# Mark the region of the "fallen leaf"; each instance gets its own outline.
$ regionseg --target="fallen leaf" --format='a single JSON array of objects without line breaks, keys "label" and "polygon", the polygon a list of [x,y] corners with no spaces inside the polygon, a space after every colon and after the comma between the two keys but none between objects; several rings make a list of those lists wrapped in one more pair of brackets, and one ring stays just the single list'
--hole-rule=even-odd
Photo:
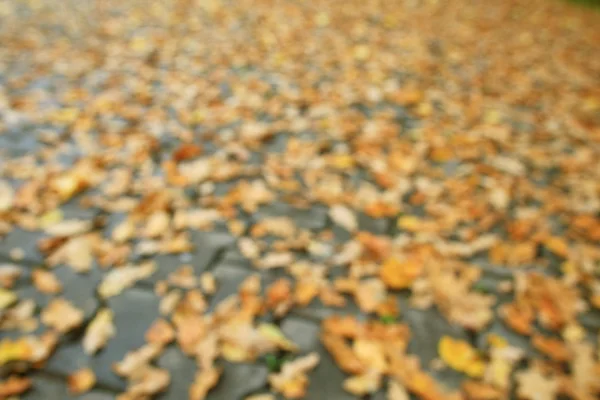
[{"label": "fallen leaf", "polygon": [[353,211],[346,207],[341,205],[333,205],[329,211],[329,215],[333,222],[338,225],[350,232],[355,232],[358,228],[358,222],[356,216]]},{"label": "fallen leaf", "polygon": [[6,211],[10,210],[13,205],[15,195],[14,191],[12,187],[9,183],[4,181],[0,181],[0,213],[6,212]]},{"label": "fallen leaf", "polygon": [[54,224],[45,227],[45,232],[50,235],[54,236],[65,237],[80,235],[89,231],[92,227],[92,220],[76,219],[71,220],[63,220]]},{"label": "fallen leaf", "polygon": [[479,356],[476,350],[472,347],[467,342],[452,338],[448,336],[445,336],[440,339],[438,346],[438,352],[442,360],[450,367],[458,371],[463,372],[472,377],[479,377],[483,376],[485,369],[485,365],[483,361]]},{"label": "fallen leaf", "polygon": [[411,287],[414,282],[421,274],[423,270],[423,264],[421,261],[414,259],[400,260],[392,256],[391,258],[387,259],[381,268],[379,274],[380,277],[387,287],[397,290]]},{"label": "fallen leaf", "polygon": [[151,361],[159,355],[163,347],[155,344],[148,344],[136,350],[128,352],[121,361],[113,364],[112,368],[115,373],[122,377],[129,377],[143,369]]},{"label": "fallen leaf", "polygon": [[4,310],[12,305],[18,300],[18,296],[13,292],[2,288],[0,288],[0,311]]},{"label": "fallen leaf", "polygon": [[387,395],[387,400],[408,400],[410,399],[409,395],[404,386],[400,384],[397,380],[393,379],[389,381]]},{"label": "fallen leaf", "polygon": [[183,295],[182,290],[175,289],[170,291],[167,295],[162,298],[159,305],[159,311],[161,315],[166,316],[172,313],[182,299]]},{"label": "fallen leaf", "polygon": [[184,143],[179,146],[173,153],[172,157],[173,161],[178,162],[185,161],[196,157],[202,154],[203,149],[202,146],[190,143]]},{"label": "fallen leaf", "polygon": [[149,328],[146,333],[145,338],[148,343],[164,346],[170,343],[174,340],[175,336],[175,332],[172,326],[168,322],[163,319],[157,319]]},{"label": "fallen leaf", "polygon": [[129,219],[125,219],[125,220],[118,224],[113,230],[111,234],[112,239],[117,243],[123,243],[133,238],[134,236],[136,227],[134,222]]},{"label": "fallen leaf", "polygon": [[462,388],[466,394],[468,399],[473,400],[500,400],[505,398],[506,394],[501,390],[497,388],[492,385],[481,382],[475,381],[467,381],[463,383]]},{"label": "fallen leaf", "polygon": [[272,252],[266,254],[263,258],[257,261],[255,265],[260,269],[271,269],[281,267],[286,267],[294,262],[294,254],[290,252]]},{"label": "fallen leaf", "polygon": [[353,376],[344,380],[343,385],[344,390],[357,396],[361,397],[378,391],[381,385],[382,377],[381,372],[378,371],[368,370],[365,374]]},{"label": "fallen leaf", "polygon": [[139,280],[146,278],[153,274],[155,270],[154,264],[150,262],[138,266],[130,265],[112,269],[105,277],[98,287],[98,293],[104,298],[108,298],[116,295],[122,292],[124,289],[129,287]]},{"label": "fallen leaf", "polygon": [[82,343],[84,351],[88,354],[94,354],[99,350],[105,346],[107,341],[115,335],[116,331],[113,322],[113,312],[107,308],[99,310],[94,318],[89,324],[86,330]]},{"label": "fallen leaf", "polygon": [[196,373],[194,381],[190,387],[189,392],[189,400],[204,400],[211,389],[216,386],[219,381],[220,377],[222,373],[222,368],[213,367],[208,369],[203,369]]},{"label": "fallen leaf", "polygon": [[13,287],[17,280],[21,275],[22,272],[20,267],[16,265],[10,264],[2,264],[0,267],[0,289],[9,289]]},{"label": "fallen leaf", "polygon": [[215,277],[212,273],[208,272],[205,272],[201,274],[200,279],[200,285],[205,294],[212,295],[216,292],[217,288],[217,283]]},{"label": "fallen leaf", "polygon": [[350,347],[346,343],[342,337],[325,333],[321,336],[321,340],[324,346],[334,359],[339,368],[345,372],[351,374],[359,374],[365,372],[365,367],[361,361],[356,356]]},{"label": "fallen leaf", "polygon": [[285,336],[281,331],[279,327],[273,324],[263,324],[258,325],[258,331],[260,335],[261,335],[282,350],[293,352],[298,350],[297,346],[287,338]]},{"label": "fallen leaf", "polygon": [[146,366],[131,377],[130,376],[131,381],[126,393],[133,399],[145,398],[152,397],[157,394],[164,391],[169,385],[171,380],[169,371],[150,366]]},{"label": "fallen leaf", "polygon": [[526,370],[515,373],[515,377],[517,384],[517,395],[520,399],[535,400],[555,400],[558,393],[559,383],[554,377],[546,377],[537,369],[530,368]]},{"label": "fallen leaf", "polygon": [[94,373],[91,369],[87,368],[86,369],[82,369],[70,375],[67,379],[67,384],[70,392],[74,394],[82,394],[87,392],[92,389],[96,382],[96,377]]},{"label": "fallen leaf", "polygon": [[556,361],[563,362],[568,360],[572,357],[567,347],[563,341],[543,336],[539,334],[534,334],[531,340],[534,347],[539,351],[548,356],[552,359]]},{"label": "fallen leaf", "polygon": [[164,234],[164,233],[168,231],[170,223],[170,217],[168,213],[164,211],[156,211],[148,217],[147,221],[143,229],[142,234],[145,237],[150,238],[154,238]]},{"label": "fallen leaf", "polygon": [[287,398],[292,399],[296,399],[304,397],[309,383],[308,378],[306,374],[317,366],[320,360],[319,355],[314,352],[289,362],[285,363],[278,374],[269,374],[269,382],[273,390],[280,393]]},{"label": "fallen leaf", "polygon": [[0,398],[4,399],[8,399],[12,396],[16,396],[20,395],[24,393],[30,389],[32,385],[31,379],[23,377],[14,376],[10,376],[7,380],[0,381]]},{"label": "fallen leaf", "polygon": [[358,287],[354,293],[355,300],[361,311],[368,313],[374,312],[380,304],[386,300],[387,292],[384,283],[378,279],[372,278],[364,281],[361,281]]},{"label": "fallen leaf", "polygon": [[78,327],[83,323],[84,315],[82,311],[72,305],[69,301],[62,298],[54,298],[41,313],[41,319],[43,323],[55,329],[61,333],[66,333]]},{"label": "fallen leaf", "polygon": [[41,269],[35,269],[32,274],[32,279],[33,283],[37,290],[43,293],[48,294],[56,294],[62,292],[62,285],[55,275],[49,271]]}]

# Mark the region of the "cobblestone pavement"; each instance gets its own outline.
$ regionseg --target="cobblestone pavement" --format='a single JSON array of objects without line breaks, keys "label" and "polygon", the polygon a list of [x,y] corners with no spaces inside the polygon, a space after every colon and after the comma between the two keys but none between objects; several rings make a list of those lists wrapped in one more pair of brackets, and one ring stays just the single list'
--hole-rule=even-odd
[{"label": "cobblestone pavement", "polygon": [[[592,399],[599,394],[600,242],[600,16],[592,11],[555,1],[490,1],[480,5],[462,1],[256,1],[184,0],[143,2],[125,1],[73,2],[14,1],[0,3],[0,339],[0,398],[43,399],[259,399],[440,399]],[[314,354],[320,362],[303,369],[295,361]],[[158,350],[146,358],[137,352],[126,367],[126,353]],[[95,381],[88,383],[77,371],[91,371]]]}]

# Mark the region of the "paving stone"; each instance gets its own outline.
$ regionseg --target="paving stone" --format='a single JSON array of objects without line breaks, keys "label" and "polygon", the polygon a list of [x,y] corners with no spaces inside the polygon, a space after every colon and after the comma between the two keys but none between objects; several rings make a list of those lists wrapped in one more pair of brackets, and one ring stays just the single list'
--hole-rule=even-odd
[{"label": "paving stone", "polygon": [[268,217],[287,216],[293,219],[297,226],[305,229],[316,230],[323,229],[326,225],[328,208],[321,204],[315,204],[311,207],[307,209],[302,209],[296,208],[286,203],[280,201],[276,201],[272,203],[261,207],[259,209],[251,218],[255,221],[260,221],[260,220]]},{"label": "paving stone", "polygon": [[158,315],[159,298],[151,292],[133,288],[107,300],[108,306],[114,313],[114,322],[116,329],[116,335],[108,341],[106,347],[94,356],[89,356],[83,352],[81,340],[61,345],[49,360],[45,368],[53,373],[68,374],[75,370],[85,367],[91,367],[96,374],[98,382],[107,387],[121,390],[125,388],[125,382],[111,371],[113,363],[122,360],[126,353],[139,348],[145,343],[144,334]]},{"label": "paving stone", "polygon": [[362,213],[358,213],[358,220],[359,230],[366,231],[379,235],[387,234],[390,228],[390,220],[386,218],[373,218],[361,212]]},{"label": "paving stone", "polygon": [[219,303],[229,296],[237,293],[239,285],[248,277],[252,274],[252,272],[233,266],[225,264],[219,264],[214,271],[214,275],[218,285],[218,289],[212,298],[210,304],[211,310],[215,308]]},{"label": "paving stone", "polygon": [[233,246],[235,239],[229,234],[210,232],[196,232],[191,234],[193,244],[195,248],[190,253],[178,254],[161,254],[151,258],[155,261],[156,267],[155,273],[142,281],[149,284],[153,284],[157,281],[167,279],[170,274],[175,271],[182,265],[191,265],[196,275],[198,276],[212,266],[211,264],[218,261],[216,259],[219,254],[227,248]]},{"label": "paving stone", "polygon": [[[12,231],[7,234],[4,238],[0,238],[0,255],[9,257],[13,249],[18,248],[22,249],[24,256],[23,260],[27,262],[42,263],[44,259],[43,255],[39,252],[37,243],[42,238],[46,236],[44,232],[38,231],[28,231],[24,230],[19,227],[15,227]],[[86,219],[92,219],[98,212],[93,209],[82,209],[78,206],[76,201],[71,201],[59,207],[63,213],[64,219],[73,219],[77,218]]]},{"label": "paving stone", "polygon": [[235,364],[224,362],[223,364],[224,372],[218,384],[207,396],[207,400],[242,399],[247,395],[256,391],[264,387],[267,383],[268,370],[264,365],[242,364]]},{"label": "paving stone", "polygon": [[70,393],[66,384],[66,379],[62,379],[57,377],[52,377],[38,373],[32,376],[33,383],[32,388],[21,397],[24,400],[103,400],[112,400],[116,397],[113,393],[98,389],[93,389],[89,392],[81,395],[74,395]]},{"label": "paving stone", "polygon": [[438,356],[437,351],[437,343],[445,335],[459,339],[468,341],[469,339],[465,330],[461,327],[457,325],[451,324],[435,309],[422,310],[412,309],[403,309],[402,320],[409,325],[411,332],[411,339],[408,348],[408,352],[419,355],[425,366]]},{"label": "paving stone", "polygon": [[282,324],[282,330],[292,341],[300,346],[303,354],[313,351],[317,351],[320,356],[321,360],[318,366],[309,374],[310,384],[307,393],[306,399],[330,399],[343,400],[356,399],[356,397],[344,391],[342,387],[343,380],[347,377],[337,366],[331,357],[321,343],[318,336],[319,326],[311,321],[291,316],[286,318]]},{"label": "paving stone", "polygon": [[479,349],[483,349],[487,348],[487,335],[494,334],[500,336],[506,339],[510,345],[521,348],[522,349],[529,353],[534,352],[533,348],[528,337],[520,335],[509,328],[499,319],[495,319],[487,330],[477,336],[476,344]]},{"label": "paving stone", "polygon": [[[68,300],[75,306],[83,311],[86,320],[92,317],[99,306],[99,302],[95,295],[96,288],[102,277],[101,273],[97,270],[91,270],[89,273],[81,274],[66,266],[61,266],[51,270],[63,286],[63,290],[60,294],[54,295],[50,295],[39,292],[35,287],[30,284],[30,280],[28,280],[28,284],[21,287],[16,291],[20,299],[33,299],[36,303],[38,307],[43,308],[55,297],[62,297]],[[30,274],[28,271],[28,278]]]}]

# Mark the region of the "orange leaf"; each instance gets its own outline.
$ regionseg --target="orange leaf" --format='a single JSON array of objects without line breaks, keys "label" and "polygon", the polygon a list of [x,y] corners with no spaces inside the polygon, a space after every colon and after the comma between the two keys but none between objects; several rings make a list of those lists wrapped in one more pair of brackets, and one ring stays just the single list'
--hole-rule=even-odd
[{"label": "orange leaf", "polygon": [[172,158],[175,162],[179,162],[191,159],[196,157],[202,154],[203,149],[201,146],[194,144],[186,143],[181,145],[178,149],[173,152]]},{"label": "orange leaf", "polygon": [[415,259],[410,259],[402,261],[398,260],[397,258],[391,257],[383,264],[379,274],[382,281],[391,289],[402,289],[410,287],[415,280],[421,273],[423,269],[423,264],[419,261]]}]

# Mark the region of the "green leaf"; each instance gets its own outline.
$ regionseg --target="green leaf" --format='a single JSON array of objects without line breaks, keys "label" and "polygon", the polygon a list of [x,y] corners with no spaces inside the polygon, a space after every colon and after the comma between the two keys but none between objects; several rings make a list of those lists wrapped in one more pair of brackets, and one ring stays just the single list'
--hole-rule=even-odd
[{"label": "green leaf", "polygon": [[380,317],[381,322],[385,324],[392,324],[396,322],[396,318],[394,316],[390,315],[385,315]]}]

